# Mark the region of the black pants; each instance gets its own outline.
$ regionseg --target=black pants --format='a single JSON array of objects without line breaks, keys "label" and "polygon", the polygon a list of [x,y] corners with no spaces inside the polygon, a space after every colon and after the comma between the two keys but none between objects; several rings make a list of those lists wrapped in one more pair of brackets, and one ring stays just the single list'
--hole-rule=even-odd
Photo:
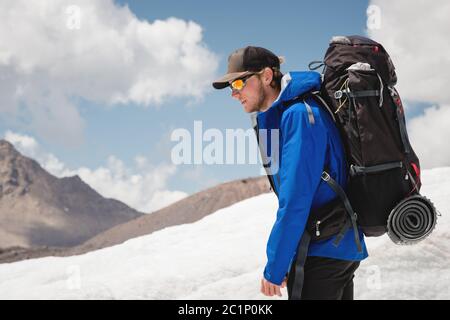
[{"label": "black pants", "polygon": [[[304,269],[304,279],[302,291],[301,300],[353,300],[353,283],[354,273],[359,266],[360,262],[333,259],[322,257],[307,257]],[[294,262],[289,273],[287,286],[288,292],[288,298],[291,299],[292,289],[294,285],[301,285],[294,280],[295,268]]]}]

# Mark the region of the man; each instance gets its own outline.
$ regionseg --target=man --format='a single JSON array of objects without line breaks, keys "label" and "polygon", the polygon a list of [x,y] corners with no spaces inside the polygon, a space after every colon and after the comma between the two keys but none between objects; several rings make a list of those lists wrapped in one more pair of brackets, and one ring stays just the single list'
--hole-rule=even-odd
[{"label": "man", "polygon": [[311,98],[297,99],[308,92],[320,90],[320,74],[313,72],[292,72],[283,76],[280,71],[281,58],[264,48],[248,46],[237,50],[229,56],[227,73],[212,84],[215,89],[230,87],[232,97],[240,101],[246,112],[256,115],[257,130],[279,130],[279,138],[278,149],[279,159],[271,159],[278,162],[278,170],[269,176],[274,191],[278,196],[279,205],[276,221],[272,229],[267,246],[267,262],[261,282],[261,292],[267,296],[281,295],[280,289],[287,285],[289,299],[353,299],[353,276],[361,261],[368,256],[362,233],[355,225],[344,232],[338,246],[336,243],[336,235],[328,239],[309,242],[310,236],[305,228],[310,212],[338,197],[322,177],[323,170],[327,167],[330,177],[345,189],[347,170],[343,148],[337,129],[330,115]]}]

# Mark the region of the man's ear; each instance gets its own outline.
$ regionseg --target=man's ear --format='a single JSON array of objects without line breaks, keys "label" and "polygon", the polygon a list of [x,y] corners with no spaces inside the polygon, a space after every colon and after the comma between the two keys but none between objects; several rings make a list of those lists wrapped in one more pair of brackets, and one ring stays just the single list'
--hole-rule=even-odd
[{"label": "man's ear", "polygon": [[263,79],[265,84],[270,85],[273,79],[273,70],[270,68],[266,67],[264,70],[263,75]]}]

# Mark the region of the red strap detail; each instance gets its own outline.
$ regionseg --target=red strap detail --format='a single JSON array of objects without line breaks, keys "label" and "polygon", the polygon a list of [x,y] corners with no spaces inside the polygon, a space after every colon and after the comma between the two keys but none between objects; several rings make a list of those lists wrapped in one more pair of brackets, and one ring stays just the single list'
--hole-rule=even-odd
[{"label": "red strap detail", "polygon": [[396,96],[398,97],[394,98],[394,101],[397,107],[400,111],[401,114],[405,113],[404,112],[402,103],[400,97]]},{"label": "red strap detail", "polygon": [[417,177],[418,177],[418,181],[420,181],[420,171],[419,167],[414,163],[412,162],[410,163],[414,170]]}]

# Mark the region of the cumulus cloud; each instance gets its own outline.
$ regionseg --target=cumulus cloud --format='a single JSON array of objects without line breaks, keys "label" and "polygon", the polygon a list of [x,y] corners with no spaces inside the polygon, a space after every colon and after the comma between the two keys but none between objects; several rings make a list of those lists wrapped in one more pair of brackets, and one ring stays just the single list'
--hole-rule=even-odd
[{"label": "cumulus cloud", "polygon": [[408,128],[412,144],[421,161],[422,166],[426,168],[450,165],[450,151],[447,140],[449,131],[444,123],[450,121],[450,91],[447,87],[450,82],[450,43],[448,39],[450,32],[450,24],[447,19],[450,12],[450,2],[445,0],[428,1],[418,0],[413,2],[406,0],[391,1],[381,0],[372,0],[371,4],[380,7],[380,29],[368,30],[369,36],[382,43],[391,56],[396,68],[398,79],[398,89],[403,99],[409,101],[427,102],[435,106],[428,110],[421,116],[414,118],[408,122]]},{"label": "cumulus cloud", "polygon": [[84,122],[78,108],[80,98],[98,104],[121,104],[132,103],[145,106],[159,105],[170,97],[184,97],[192,99],[201,99],[218,65],[218,58],[202,42],[202,28],[194,22],[173,18],[151,21],[140,20],[126,7],[120,7],[111,0],[56,0],[48,1],[4,0],[0,4],[0,112],[12,119],[21,119],[42,137],[60,137],[65,143],[76,142],[82,135]]},{"label": "cumulus cloud", "polygon": [[438,0],[432,1],[418,0],[413,2],[406,0],[393,1],[379,0],[372,0],[371,3],[380,7],[380,29],[369,30],[369,35],[376,40],[380,41],[390,54],[397,69],[398,81],[398,89],[402,95],[412,100],[436,102],[450,104],[450,94],[447,86],[450,81],[450,42],[448,38],[450,31],[450,24],[448,18],[450,11],[450,2],[446,0]]},{"label": "cumulus cloud", "polygon": [[425,110],[423,116],[417,117],[410,120],[408,125],[410,140],[414,142],[414,146],[418,146],[420,148],[415,148],[420,160],[429,168],[445,166],[450,166],[450,148],[447,140],[450,135],[450,128],[449,124],[450,118],[450,105],[443,105],[439,106],[434,106]]},{"label": "cumulus cloud", "polygon": [[186,192],[167,190],[167,180],[176,173],[176,168],[174,165],[162,164],[156,166],[151,164],[147,158],[142,156],[136,156],[134,166],[128,167],[121,160],[114,156],[109,156],[106,162],[106,165],[93,169],[82,167],[74,169],[69,168],[54,155],[43,150],[35,139],[29,136],[7,131],[3,137],[13,144],[21,153],[38,161],[42,167],[57,177],[63,177],[79,175],[81,179],[102,195],[104,197],[117,199],[138,210],[144,212],[149,213],[164,207],[187,196]]}]

